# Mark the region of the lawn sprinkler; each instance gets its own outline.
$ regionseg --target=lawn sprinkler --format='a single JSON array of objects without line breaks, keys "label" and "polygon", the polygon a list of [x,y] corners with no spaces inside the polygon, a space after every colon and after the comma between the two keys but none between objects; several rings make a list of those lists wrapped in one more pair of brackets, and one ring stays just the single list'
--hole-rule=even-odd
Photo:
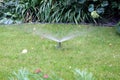
[{"label": "lawn sprinkler", "polygon": [[57,48],[61,48],[62,47],[61,42],[58,42]]}]

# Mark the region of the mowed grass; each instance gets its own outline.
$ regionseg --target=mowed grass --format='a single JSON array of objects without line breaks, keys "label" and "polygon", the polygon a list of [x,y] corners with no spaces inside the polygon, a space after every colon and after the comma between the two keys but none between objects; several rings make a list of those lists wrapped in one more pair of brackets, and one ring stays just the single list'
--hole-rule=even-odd
[{"label": "mowed grass", "polygon": [[[92,72],[94,77],[98,80],[119,80],[120,78],[120,36],[117,35],[114,28],[112,27],[104,27],[87,25],[81,25],[61,24],[23,24],[19,25],[0,25],[0,80],[8,80],[8,77],[14,72],[12,71],[17,71],[22,68],[27,68],[30,72],[34,72],[34,70],[39,68],[45,73],[52,76],[52,72],[66,80],[74,80],[74,76],[73,71],[77,68],[81,70],[87,69],[88,72]],[[62,43],[62,48],[57,50],[56,46],[56,42],[53,41],[39,36],[40,35],[36,35],[31,32],[26,32],[18,28],[20,27],[29,26],[27,27],[36,26],[34,27],[40,26],[44,26],[42,25],[48,26],[45,28],[51,30],[56,26],[63,26],[63,30],[65,30],[64,26],[69,28],[69,26],[79,27],[85,28],[89,27],[93,28],[93,31],[91,31],[75,38]],[[29,51],[25,54],[22,54],[22,50],[23,50],[26,49]]]}]

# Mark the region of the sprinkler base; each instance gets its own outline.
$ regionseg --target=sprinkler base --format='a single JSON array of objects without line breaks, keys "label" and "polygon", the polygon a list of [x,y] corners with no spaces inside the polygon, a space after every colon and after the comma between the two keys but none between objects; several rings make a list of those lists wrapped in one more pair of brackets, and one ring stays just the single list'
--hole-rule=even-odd
[{"label": "sprinkler base", "polygon": [[58,42],[57,48],[61,48],[61,42]]}]

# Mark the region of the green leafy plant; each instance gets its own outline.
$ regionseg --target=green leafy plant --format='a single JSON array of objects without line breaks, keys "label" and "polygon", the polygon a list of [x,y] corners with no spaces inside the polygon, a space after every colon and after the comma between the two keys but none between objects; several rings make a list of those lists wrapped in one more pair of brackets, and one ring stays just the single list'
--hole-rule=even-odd
[{"label": "green leafy plant", "polygon": [[59,77],[54,74],[52,77],[47,74],[44,74],[40,69],[36,69],[34,72],[30,72],[27,70],[23,68],[19,70],[17,71],[19,72],[13,72],[12,76],[8,78],[10,79],[8,80],[63,80],[63,79]]},{"label": "green leafy plant", "polygon": [[[55,75],[57,74],[55,74],[51,75],[53,76],[48,76],[48,74],[44,74],[40,69],[37,69],[32,73],[25,69],[22,69],[18,70],[18,72],[13,72],[13,76],[9,77],[9,80],[65,80],[59,77]],[[82,71],[78,69],[75,69],[74,74],[75,74],[74,78],[75,76],[75,80],[95,80],[92,74],[93,73],[88,73],[88,72],[84,70]]]},{"label": "green leafy plant", "polygon": [[79,69],[75,69],[75,73],[74,71],[75,76],[75,80],[95,80],[95,78],[94,78],[92,73],[88,73],[86,70],[82,70],[82,71]]},{"label": "green leafy plant", "polygon": [[28,78],[30,74],[26,69],[22,69],[18,70],[18,72],[13,72],[13,75],[15,75],[15,77],[10,77],[9,80],[29,80],[29,78]]},{"label": "green leafy plant", "polygon": [[18,3],[17,4],[17,0],[15,1],[3,1],[1,6],[0,7],[1,7],[0,14],[1,14],[0,17],[0,24],[10,24],[17,23],[21,23],[21,20],[19,20],[18,16],[15,12],[15,9]]},{"label": "green leafy plant", "polygon": [[[89,22],[97,24],[102,18],[106,18],[108,19],[112,17],[115,18],[120,15],[120,2],[118,1],[119,2],[112,0],[113,1],[105,0],[89,0],[91,1],[85,0],[10,0],[6,0],[2,2],[0,2],[0,20],[2,20],[1,22],[5,23],[6,24],[17,23],[18,21],[25,22],[40,22],[57,23],[75,23],[77,24],[83,22]],[[6,13],[10,13],[9,18],[5,16]],[[7,21],[5,20],[8,19]]]},{"label": "green leafy plant", "polygon": [[117,33],[120,34],[120,21],[118,24],[117,22],[116,29]]}]

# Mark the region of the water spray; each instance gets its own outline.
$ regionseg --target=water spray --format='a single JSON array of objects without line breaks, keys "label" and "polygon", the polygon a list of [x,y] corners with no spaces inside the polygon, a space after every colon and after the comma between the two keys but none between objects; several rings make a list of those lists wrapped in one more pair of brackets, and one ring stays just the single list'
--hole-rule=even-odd
[{"label": "water spray", "polygon": [[66,41],[73,38],[77,36],[77,34],[70,34],[61,38],[56,37],[48,33],[45,33],[41,31],[41,32],[36,31],[36,28],[33,28],[33,31],[34,33],[46,38],[47,38],[56,42],[57,42],[57,46],[55,47],[60,48],[62,48],[62,42]]}]

